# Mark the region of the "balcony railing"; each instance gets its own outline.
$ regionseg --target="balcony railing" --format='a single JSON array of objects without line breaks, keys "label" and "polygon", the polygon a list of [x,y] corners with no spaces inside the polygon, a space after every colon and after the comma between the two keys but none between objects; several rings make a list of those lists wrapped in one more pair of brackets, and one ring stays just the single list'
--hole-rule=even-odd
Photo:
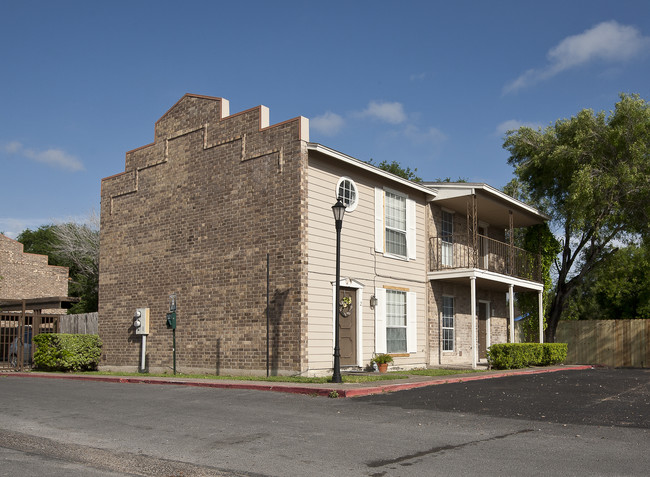
[{"label": "balcony railing", "polygon": [[509,244],[495,240],[479,234],[476,249],[473,244],[471,236],[466,234],[455,234],[448,236],[430,238],[429,251],[429,271],[434,272],[443,270],[476,268],[532,281],[541,282],[541,275],[540,256]]}]

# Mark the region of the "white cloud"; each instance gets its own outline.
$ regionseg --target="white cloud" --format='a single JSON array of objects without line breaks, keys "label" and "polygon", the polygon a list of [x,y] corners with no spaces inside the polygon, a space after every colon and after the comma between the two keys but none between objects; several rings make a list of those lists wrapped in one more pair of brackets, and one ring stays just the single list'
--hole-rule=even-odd
[{"label": "white cloud", "polygon": [[328,110],[327,112],[310,120],[310,128],[326,136],[332,136],[338,133],[344,125],[345,121],[341,116]]},{"label": "white cloud", "polygon": [[22,144],[16,141],[14,141],[7,144],[4,148],[6,152],[11,154],[16,153],[22,148]]},{"label": "white cloud", "polygon": [[447,140],[447,136],[441,131],[435,127],[431,127],[423,129],[409,123],[404,130],[404,135],[414,143],[426,143],[437,146]]},{"label": "white cloud", "polygon": [[67,170],[73,172],[84,170],[83,164],[76,157],[71,155],[60,149],[50,149],[39,151],[32,149],[24,148],[20,142],[14,141],[6,145],[4,148],[7,153],[16,154],[28,159],[57,168]]},{"label": "white cloud", "polygon": [[415,74],[411,74],[410,77],[410,81],[421,81],[425,79],[426,77],[426,73],[422,72],[423,73]]},{"label": "white cloud", "polygon": [[496,127],[495,136],[503,136],[508,131],[512,130],[516,130],[524,126],[534,129],[538,129],[543,127],[541,124],[537,123],[519,121],[519,120],[512,119],[502,122]]},{"label": "white cloud", "polygon": [[407,117],[402,104],[398,102],[387,102],[371,101],[368,105],[366,109],[355,115],[361,117],[367,117],[389,123],[390,124],[399,124],[406,121]]},{"label": "white cloud", "polygon": [[547,53],[548,65],[540,69],[529,69],[504,87],[504,94],[515,92],[521,89],[552,77],[569,69],[578,67],[597,60],[609,62],[625,61],[645,52],[650,46],[650,37],[645,37],[635,27],[622,25],[613,21],[603,22],[580,34],[567,37]]},{"label": "white cloud", "polygon": [[28,228],[34,230],[43,225],[50,224],[54,221],[45,219],[34,219],[6,218],[0,217],[0,232],[10,238],[15,239],[20,233]]}]

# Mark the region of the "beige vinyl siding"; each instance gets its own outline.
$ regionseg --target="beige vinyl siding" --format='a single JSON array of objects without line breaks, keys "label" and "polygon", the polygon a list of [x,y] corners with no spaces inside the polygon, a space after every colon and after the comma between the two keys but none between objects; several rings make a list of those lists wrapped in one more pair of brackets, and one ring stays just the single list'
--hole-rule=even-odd
[{"label": "beige vinyl siding", "polygon": [[[336,233],[331,207],[336,201],[336,183],[341,176],[350,177],[356,184],[359,198],[356,210],[344,216],[341,237],[341,278],[354,280],[363,284],[361,312],[362,354],[362,366],[367,366],[375,350],[375,315],[370,306],[370,298],[375,292],[376,287],[398,287],[405,288],[416,294],[417,324],[417,352],[407,357],[397,357],[394,365],[401,366],[425,365],[426,359],[425,351],[426,345],[425,325],[426,321],[426,277],[425,198],[421,192],[407,188],[315,152],[310,152],[308,174],[308,318],[308,360],[310,372],[317,373],[331,368],[333,359],[333,291],[332,285],[335,279]],[[406,195],[415,201],[416,260],[409,260],[386,257],[380,252],[375,252],[375,187],[387,187]]]}]

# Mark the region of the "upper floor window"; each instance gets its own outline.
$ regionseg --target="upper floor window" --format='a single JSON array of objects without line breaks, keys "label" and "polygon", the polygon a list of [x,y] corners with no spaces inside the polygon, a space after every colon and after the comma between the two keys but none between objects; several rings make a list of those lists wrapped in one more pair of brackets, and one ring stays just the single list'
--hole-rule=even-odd
[{"label": "upper floor window", "polygon": [[357,187],[353,180],[347,177],[341,177],[338,181],[336,188],[336,195],[337,199],[340,198],[343,203],[346,207],[346,212],[351,212],[355,210],[357,206],[358,202],[358,194]]},{"label": "upper floor window", "polygon": [[453,224],[454,214],[443,210],[442,212],[441,231],[441,249],[442,265],[448,267],[452,267],[454,259],[453,244]]},{"label": "upper floor window", "polygon": [[390,254],[404,257],[407,255],[406,206],[406,199],[404,196],[395,194],[387,191],[386,194],[385,207],[386,247],[386,252]]},{"label": "upper floor window", "polygon": [[416,202],[404,194],[392,190],[375,187],[375,251],[384,253],[388,256],[410,260],[414,260],[416,256]]}]

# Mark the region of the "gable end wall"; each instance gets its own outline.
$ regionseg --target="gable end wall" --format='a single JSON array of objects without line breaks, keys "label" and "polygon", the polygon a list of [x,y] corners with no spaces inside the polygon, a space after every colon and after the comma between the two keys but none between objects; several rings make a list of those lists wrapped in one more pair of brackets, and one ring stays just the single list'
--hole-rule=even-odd
[{"label": "gable end wall", "polygon": [[299,373],[306,365],[306,247],[304,230],[306,217],[306,119],[300,118],[264,128],[266,108],[260,107],[222,118],[220,99],[185,95],[156,125],[156,142],[127,153],[125,172],[102,181],[99,333],[105,346],[101,365],[114,368],[138,366],[141,340],[132,327],[134,309],[149,306],[151,315],[150,333],[147,339],[147,364],[150,370],[172,368],[172,332],[164,326],[171,292],[177,294],[177,320],[176,345],[178,369],[221,373],[258,374],[266,373],[266,253],[271,255],[271,292],[270,363],[273,374]]}]

